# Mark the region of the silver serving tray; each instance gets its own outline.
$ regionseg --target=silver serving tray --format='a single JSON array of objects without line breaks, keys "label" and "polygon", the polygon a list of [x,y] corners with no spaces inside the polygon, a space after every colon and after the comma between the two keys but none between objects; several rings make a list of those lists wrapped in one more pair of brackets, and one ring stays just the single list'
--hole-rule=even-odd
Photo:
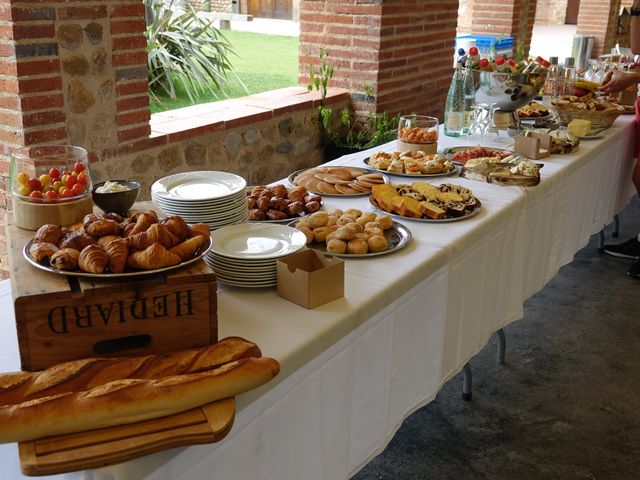
[{"label": "silver serving tray", "polygon": [[391,172],[386,170],[380,169],[370,166],[369,160],[371,160],[369,156],[362,161],[372,170],[390,175],[405,177],[416,178],[422,178],[437,177],[448,176],[458,172],[458,170],[455,165],[449,171],[445,172],[430,174],[412,174]]},{"label": "silver serving tray", "polygon": [[481,212],[481,207],[480,200],[476,198],[478,202],[478,206],[470,212],[460,217],[453,217],[441,219],[421,218],[406,217],[394,213],[388,212],[383,209],[378,205],[376,201],[373,197],[369,197],[369,201],[373,208],[379,211],[392,217],[401,219],[406,220],[427,223],[448,223],[455,222],[467,219],[476,215]]},{"label": "silver serving tray", "polygon": [[[393,253],[403,248],[411,242],[412,235],[408,227],[398,222],[394,221],[392,227],[384,231],[384,235],[387,240],[388,244],[387,250],[380,252],[375,252],[363,254],[350,254],[330,253],[326,251],[326,243],[322,242],[313,242],[307,245],[308,248],[312,248],[324,252],[326,256],[334,256],[342,258],[369,258]],[[293,221],[288,225],[295,228],[297,221]]]},{"label": "silver serving tray", "polygon": [[60,275],[104,279],[122,278],[152,275],[164,272],[175,270],[195,263],[202,259],[209,250],[212,244],[211,239],[207,239],[207,243],[201,248],[198,254],[193,258],[176,265],[159,269],[149,270],[139,270],[120,273],[107,273],[97,274],[80,271],[67,271],[55,269],[47,264],[37,262],[30,256],[30,248],[33,241],[32,239],[23,247],[23,255],[28,262],[33,266],[41,270]]},{"label": "silver serving tray", "polygon": [[[389,178],[382,171],[376,170],[370,168],[366,169],[366,168],[347,166],[335,165],[330,165],[330,167],[337,167],[354,168],[362,170],[362,174],[377,173],[382,175],[384,185],[390,183]],[[367,196],[371,194],[371,191],[357,194],[328,194],[326,193],[313,191],[306,187],[303,187],[311,193],[327,197],[356,197]],[[303,172],[318,167],[307,168],[298,170],[290,174],[287,178],[287,180],[290,185],[297,186],[295,182],[296,177]]]}]

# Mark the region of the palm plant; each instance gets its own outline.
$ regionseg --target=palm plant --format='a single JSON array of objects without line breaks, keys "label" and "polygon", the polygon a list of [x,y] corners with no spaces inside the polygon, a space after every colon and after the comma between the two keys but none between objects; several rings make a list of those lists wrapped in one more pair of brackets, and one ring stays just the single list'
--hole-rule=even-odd
[{"label": "palm plant", "polygon": [[158,102],[162,96],[176,99],[180,86],[192,102],[203,94],[209,93],[217,98],[221,87],[227,80],[227,73],[234,73],[227,56],[233,52],[230,45],[217,28],[212,25],[212,21],[208,21],[199,16],[187,1],[187,9],[174,4],[174,0],[145,0],[147,23],[146,35],[147,39],[149,88],[152,97]]}]

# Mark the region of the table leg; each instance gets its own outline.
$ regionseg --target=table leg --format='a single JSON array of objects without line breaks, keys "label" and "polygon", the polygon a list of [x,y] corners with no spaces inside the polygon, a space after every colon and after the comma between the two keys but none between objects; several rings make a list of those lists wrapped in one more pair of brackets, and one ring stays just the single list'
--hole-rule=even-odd
[{"label": "table leg", "polygon": [[605,242],[604,229],[599,232],[598,237],[597,248],[597,252],[601,254],[604,253],[604,246]]},{"label": "table leg", "polygon": [[612,238],[618,238],[619,236],[619,217],[616,213],[616,215],[614,215],[613,223],[613,227]]},{"label": "table leg", "polygon": [[496,333],[498,338],[497,361],[498,364],[504,364],[506,351],[506,336],[502,328],[496,331]]},{"label": "table leg", "polygon": [[472,372],[469,363],[466,363],[463,368],[463,380],[462,399],[465,401],[470,401],[472,398]]}]

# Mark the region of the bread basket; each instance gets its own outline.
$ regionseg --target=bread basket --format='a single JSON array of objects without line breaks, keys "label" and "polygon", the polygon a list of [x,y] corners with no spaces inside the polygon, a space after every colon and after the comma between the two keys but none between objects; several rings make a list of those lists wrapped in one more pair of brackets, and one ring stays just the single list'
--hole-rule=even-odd
[{"label": "bread basket", "polygon": [[575,119],[591,120],[592,129],[598,129],[609,128],[613,124],[617,117],[626,112],[623,106],[614,107],[610,107],[604,110],[591,110],[576,108],[572,106],[562,105],[553,105],[553,108],[557,114],[561,123],[566,125]]}]

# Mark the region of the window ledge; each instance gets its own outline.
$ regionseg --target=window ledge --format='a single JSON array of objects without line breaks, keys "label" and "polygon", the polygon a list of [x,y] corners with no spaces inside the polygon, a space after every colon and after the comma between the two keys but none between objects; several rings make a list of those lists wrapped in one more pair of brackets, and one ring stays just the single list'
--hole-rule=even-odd
[{"label": "window ledge", "polygon": [[[311,109],[320,105],[320,96],[318,92],[309,92],[305,87],[289,87],[239,98],[210,103],[191,106],[159,113],[152,114],[150,122],[151,130],[150,139],[159,144],[183,140],[214,132],[243,126],[269,119],[294,111]],[[331,104],[349,100],[349,94],[347,90],[340,88],[328,88],[326,103]]]}]

